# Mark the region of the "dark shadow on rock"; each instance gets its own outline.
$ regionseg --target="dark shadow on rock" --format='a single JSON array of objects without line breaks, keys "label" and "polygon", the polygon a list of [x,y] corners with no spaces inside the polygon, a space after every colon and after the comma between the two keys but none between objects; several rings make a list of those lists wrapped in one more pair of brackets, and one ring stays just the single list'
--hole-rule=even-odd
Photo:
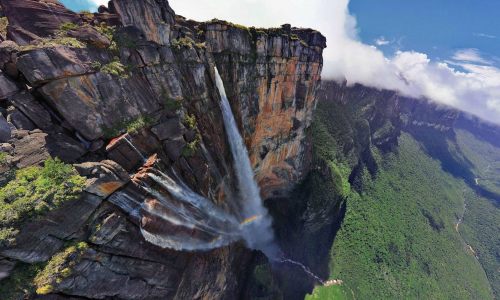
[{"label": "dark shadow on rock", "polygon": [[[325,189],[318,189],[319,185],[327,186],[334,180],[329,176],[323,176],[317,171],[312,171],[301,185],[296,188],[288,199],[278,198],[266,201],[267,206],[274,220],[274,228],[277,240],[286,258],[302,263],[323,280],[327,279],[329,275],[330,250],[345,215],[346,207],[346,202],[340,195],[333,193],[325,193]],[[300,267],[282,263],[273,265],[274,274],[282,291],[284,299],[304,299],[305,295],[313,290],[314,286],[320,284],[308,275]]]}]

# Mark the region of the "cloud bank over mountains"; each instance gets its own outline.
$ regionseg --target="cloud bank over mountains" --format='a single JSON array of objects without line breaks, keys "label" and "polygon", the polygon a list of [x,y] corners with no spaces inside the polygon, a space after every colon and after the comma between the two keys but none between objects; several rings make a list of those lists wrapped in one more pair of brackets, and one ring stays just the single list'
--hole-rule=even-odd
[{"label": "cloud bank over mountains", "polygon": [[[500,69],[487,59],[483,58],[478,49],[462,49],[447,61],[432,61],[426,54],[412,51],[397,51],[392,57],[388,57],[376,47],[387,45],[388,41],[382,38],[369,45],[362,43],[359,38],[356,20],[348,10],[349,0],[277,0],[273,1],[263,0],[212,0],[208,1],[192,0],[170,0],[171,5],[177,13],[196,20],[207,20],[215,17],[246,25],[252,25],[264,27],[275,27],[285,23],[291,23],[295,26],[308,27],[320,30],[328,38],[328,46],[324,54],[325,63],[323,77],[327,79],[347,80],[348,84],[357,83],[383,89],[399,90],[403,95],[414,97],[424,97],[436,102],[451,106],[477,116],[493,123],[500,124]],[[97,4],[106,4],[108,0],[91,0]]]}]

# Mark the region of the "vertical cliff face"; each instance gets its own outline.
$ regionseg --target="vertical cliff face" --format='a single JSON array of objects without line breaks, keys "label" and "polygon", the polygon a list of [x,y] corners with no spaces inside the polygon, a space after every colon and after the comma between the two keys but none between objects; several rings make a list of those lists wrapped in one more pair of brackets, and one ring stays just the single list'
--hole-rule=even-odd
[{"label": "vertical cliff face", "polygon": [[[145,242],[139,228],[151,228],[165,235],[170,229],[177,232],[182,229],[174,225],[166,226],[160,218],[146,214],[143,207],[157,203],[140,188],[146,181],[140,176],[154,166],[174,173],[192,189],[227,211],[236,210],[231,195],[236,193],[237,186],[219,104],[220,98],[215,86],[214,66],[220,71],[236,118],[250,154],[263,197],[268,198],[287,195],[306,175],[310,166],[310,150],[305,131],[310,126],[322,65],[322,51],[327,42],[319,32],[287,26],[271,29],[248,28],[218,20],[202,23],[189,20],[175,14],[166,0],[115,0],[95,14],[70,12],[56,1],[24,0],[20,1],[0,0],[4,12],[9,23],[5,40],[0,45],[0,131],[2,158],[0,166],[3,174],[41,163],[49,157],[58,157],[68,163],[74,163],[79,173],[87,178],[87,186],[79,199],[36,219],[24,218],[14,243],[1,244],[1,267],[16,275],[21,263],[53,263],[53,257],[64,257],[67,242],[84,241],[89,245],[71,255],[71,273],[54,277],[43,292],[65,296],[70,295],[101,299],[108,297],[127,299],[201,298],[206,299],[224,298],[233,299],[243,296],[250,287],[245,287],[255,256],[239,242],[205,253],[178,252],[161,248]],[[1,182],[8,182],[12,177],[2,174]],[[203,237],[199,232],[191,231],[193,237]],[[150,158],[149,165],[144,165],[143,158]]]}]

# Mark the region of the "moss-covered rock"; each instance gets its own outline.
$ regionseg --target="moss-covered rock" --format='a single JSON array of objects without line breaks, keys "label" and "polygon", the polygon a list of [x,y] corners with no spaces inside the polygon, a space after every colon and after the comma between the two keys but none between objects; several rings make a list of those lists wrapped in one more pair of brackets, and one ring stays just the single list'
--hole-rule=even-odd
[{"label": "moss-covered rock", "polygon": [[4,246],[15,242],[15,236],[18,232],[19,226],[25,221],[59,207],[65,202],[76,199],[83,190],[85,183],[85,178],[81,177],[72,166],[64,163],[57,159],[47,159],[42,167],[34,166],[21,169],[16,171],[15,178],[0,188],[0,245]]}]

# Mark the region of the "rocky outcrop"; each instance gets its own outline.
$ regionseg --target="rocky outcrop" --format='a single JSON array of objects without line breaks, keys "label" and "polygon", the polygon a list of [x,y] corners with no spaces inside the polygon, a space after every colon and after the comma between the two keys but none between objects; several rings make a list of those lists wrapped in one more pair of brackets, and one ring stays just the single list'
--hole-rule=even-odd
[{"label": "rocky outcrop", "polygon": [[9,24],[7,38],[21,45],[28,44],[36,38],[45,37],[55,33],[60,27],[60,25],[66,22],[77,22],[79,19],[78,15],[67,9],[56,0],[46,0],[42,1],[30,0],[16,1],[18,0],[2,0],[1,3],[4,13],[8,18]]},{"label": "rocky outcrop", "polygon": [[[306,132],[311,123],[322,66],[322,53],[327,41],[318,31],[284,26],[272,29],[249,28],[218,20],[202,23],[176,16],[166,0],[114,0],[94,14],[77,14],[66,9],[55,0],[0,0],[9,23],[7,40],[0,45],[0,150],[6,154],[0,165],[2,175],[24,167],[41,164],[48,157],[57,157],[75,166],[79,173],[87,178],[86,188],[80,199],[27,223],[19,233],[16,244],[0,249],[0,257],[27,263],[44,262],[63,250],[67,242],[86,241],[88,245],[72,263],[71,274],[59,279],[43,291],[62,297],[137,299],[238,299],[256,289],[248,284],[249,271],[255,263],[266,264],[262,256],[246,248],[239,242],[204,253],[178,252],[154,246],[142,238],[141,229],[167,230],[158,216],[148,215],[143,208],[159,201],[144,192],[145,176],[139,176],[155,162],[155,168],[170,172],[192,189],[224,210],[234,209],[235,204],[229,195],[236,194],[237,186],[214,78],[214,67],[218,69],[223,79],[238,125],[247,145],[263,198],[285,197],[306,175],[310,166],[310,149]],[[5,272],[17,272],[6,263]],[[0,183],[9,180],[9,175],[1,176]]]}]

